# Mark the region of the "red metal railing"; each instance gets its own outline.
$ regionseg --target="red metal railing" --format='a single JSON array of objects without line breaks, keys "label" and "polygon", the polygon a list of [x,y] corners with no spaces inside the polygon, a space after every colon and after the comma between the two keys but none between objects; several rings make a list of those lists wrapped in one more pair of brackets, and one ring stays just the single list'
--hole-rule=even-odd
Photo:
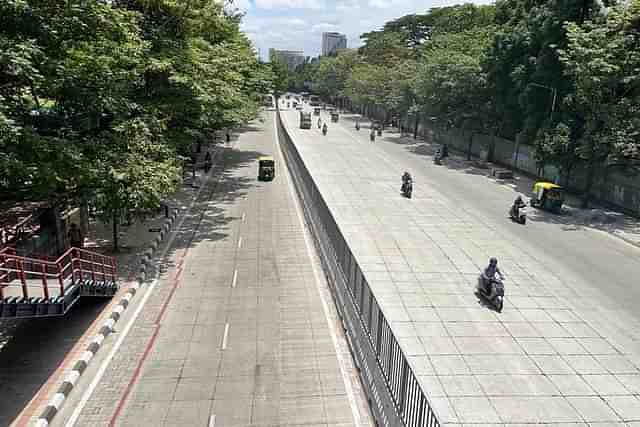
[{"label": "red metal railing", "polygon": [[79,282],[86,279],[108,281],[115,282],[117,269],[115,258],[78,248],[71,248],[55,260],[17,256],[14,248],[9,247],[0,250],[0,300],[4,299],[5,289],[10,286],[16,286],[17,281],[22,288],[22,297],[29,298],[29,281],[40,281],[43,291],[43,296],[48,299],[52,293],[50,287],[58,287],[60,296],[64,295],[66,284]]}]

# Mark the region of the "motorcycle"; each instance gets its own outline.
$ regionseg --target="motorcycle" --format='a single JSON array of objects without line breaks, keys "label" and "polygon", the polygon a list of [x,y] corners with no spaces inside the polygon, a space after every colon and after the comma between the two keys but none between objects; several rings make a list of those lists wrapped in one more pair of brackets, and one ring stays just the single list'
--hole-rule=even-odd
[{"label": "motorcycle", "polygon": [[373,142],[375,141],[375,132],[371,132],[370,135],[370,141]]},{"label": "motorcycle", "polygon": [[318,130],[319,129],[322,127],[322,123],[320,119],[319,119],[317,123]]},{"label": "motorcycle", "polygon": [[401,191],[405,197],[410,198],[412,197],[412,179],[411,181],[410,179],[402,183]]},{"label": "motorcycle", "polygon": [[443,164],[442,163],[442,152],[439,150],[437,150],[434,157],[434,164],[439,165]]},{"label": "motorcycle", "polygon": [[382,128],[380,127],[379,126],[377,132],[378,136],[382,136]]},{"label": "motorcycle", "polygon": [[358,132],[360,129],[360,124],[358,123],[355,124],[355,128]]},{"label": "motorcycle", "polygon": [[497,312],[501,312],[503,308],[504,292],[504,286],[503,279],[496,274],[490,281],[489,288],[491,293],[487,293],[486,281],[490,280],[483,275],[485,274],[481,274],[478,280],[477,293],[491,304],[495,308]]},{"label": "motorcycle", "polygon": [[325,126],[322,128],[322,132],[324,136],[326,136],[328,128],[327,130],[327,126]]},{"label": "motorcycle", "polygon": [[517,214],[516,214],[514,205],[512,205],[509,212],[509,215],[511,219],[523,225],[526,223],[526,206],[523,206],[519,208]]}]

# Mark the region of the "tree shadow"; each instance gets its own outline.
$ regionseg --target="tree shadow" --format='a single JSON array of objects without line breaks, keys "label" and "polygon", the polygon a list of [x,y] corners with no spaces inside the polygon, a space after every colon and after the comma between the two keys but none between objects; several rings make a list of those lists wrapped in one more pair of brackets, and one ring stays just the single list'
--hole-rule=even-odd
[{"label": "tree shadow", "polygon": [[0,322],[0,328],[3,332],[2,340],[4,344],[0,343],[0,393],[11,398],[0,400],[0,425],[9,426],[28,404],[33,397],[54,373],[77,342],[88,330],[93,322],[100,314],[108,303],[109,299],[82,297],[67,316],[50,318]]},{"label": "tree shadow", "polygon": [[[161,263],[166,270],[174,267],[173,260],[176,252],[194,248],[201,244],[219,241],[227,238],[231,235],[234,222],[241,221],[242,217],[229,214],[229,208],[233,206],[238,199],[247,198],[249,189],[270,184],[257,181],[257,161],[259,157],[271,154],[262,151],[240,150],[227,147],[223,149],[221,163],[214,168],[207,182],[203,184],[197,199],[190,211],[187,211],[187,206],[182,206],[184,220],[177,231],[176,239]],[[254,175],[242,175],[237,172],[255,163],[256,167]]]},{"label": "tree shadow", "polygon": [[[527,220],[557,224],[564,231],[578,231],[589,228],[614,234],[621,232],[634,233],[640,233],[640,223],[637,219],[614,210],[593,204],[593,209],[583,209],[579,207],[581,202],[578,196],[567,193],[564,206],[561,212],[557,213],[535,208],[530,208],[527,213]],[[525,200],[531,197],[533,188],[536,178],[514,171],[514,179],[498,179],[491,175],[491,168],[506,169],[502,166],[488,163],[486,168],[480,168],[478,160],[466,160],[466,154],[455,148],[449,148],[450,156],[442,161],[442,165],[434,165],[434,167],[442,167],[467,174],[483,176],[499,185],[508,187],[516,193],[525,196]],[[440,145],[431,140],[417,139],[394,132],[390,132],[385,135],[384,140],[403,147],[412,154],[433,158],[437,149]]]}]

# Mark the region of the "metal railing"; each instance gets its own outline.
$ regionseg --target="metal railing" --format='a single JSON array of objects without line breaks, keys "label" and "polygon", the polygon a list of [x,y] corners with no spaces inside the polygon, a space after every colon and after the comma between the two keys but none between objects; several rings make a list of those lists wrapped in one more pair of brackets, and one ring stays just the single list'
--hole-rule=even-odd
[{"label": "metal railing", "polygon": [[353,353],[360,368],[364,387],[369,397],[373,414],[379,425],[402,425],[410,427],[439,427],[439,423],[433,410],[392,331],[356,260],[290,136],[282,122],[278,110],[277,119],[281,146],[299,196],[307,222],[311,229],[337,303],[337,307],[346,330]]},{"label": "metal railing", "polygon": [[55,260],[18,256],[13,248],[4,248],[0,253],[0,302],[5,298],[4,291],[8,286],[21,286],[23,299],[29,299],[29,281],[40,281],[44,298],[49,299],[57,287],[58,291],[57,296],[65,296],[65,287],[68,283],[75,284],[89,279],[95,283],[99,281],[115,283],[117,269],[115,258],[78,248],[71,248]]}]

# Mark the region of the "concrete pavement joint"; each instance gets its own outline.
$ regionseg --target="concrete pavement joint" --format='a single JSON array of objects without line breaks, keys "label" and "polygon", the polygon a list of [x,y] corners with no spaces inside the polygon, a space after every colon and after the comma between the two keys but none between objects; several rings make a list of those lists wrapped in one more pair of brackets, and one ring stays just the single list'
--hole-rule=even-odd
[{"label": "concrete pavement joint", "polygon": [[[100,348],[106,337],[112,333],[117,322],[133,297],[146,280],[146,264],[150,262],[154,254],[157,250],[159,246],[159,242],[163,240],[175,223],[178,215],[178,210],[174,208],[169,217],[165,219],[160,233],[145,251],[142,256],[136,280],[127,290],[108,318],[100,329],[98,333],[92,340],[83,354],[80,358],[74,365],[71,372],[67,376],[56,393],[40,416],[36,424],[37,427],[48,427],[64,402],[73,389],[78,379],[86,369],[90,361]],[[219,151],[216,151],[213,157],[215,159]],[[197,194],[193,199],[197,199]]]}]

